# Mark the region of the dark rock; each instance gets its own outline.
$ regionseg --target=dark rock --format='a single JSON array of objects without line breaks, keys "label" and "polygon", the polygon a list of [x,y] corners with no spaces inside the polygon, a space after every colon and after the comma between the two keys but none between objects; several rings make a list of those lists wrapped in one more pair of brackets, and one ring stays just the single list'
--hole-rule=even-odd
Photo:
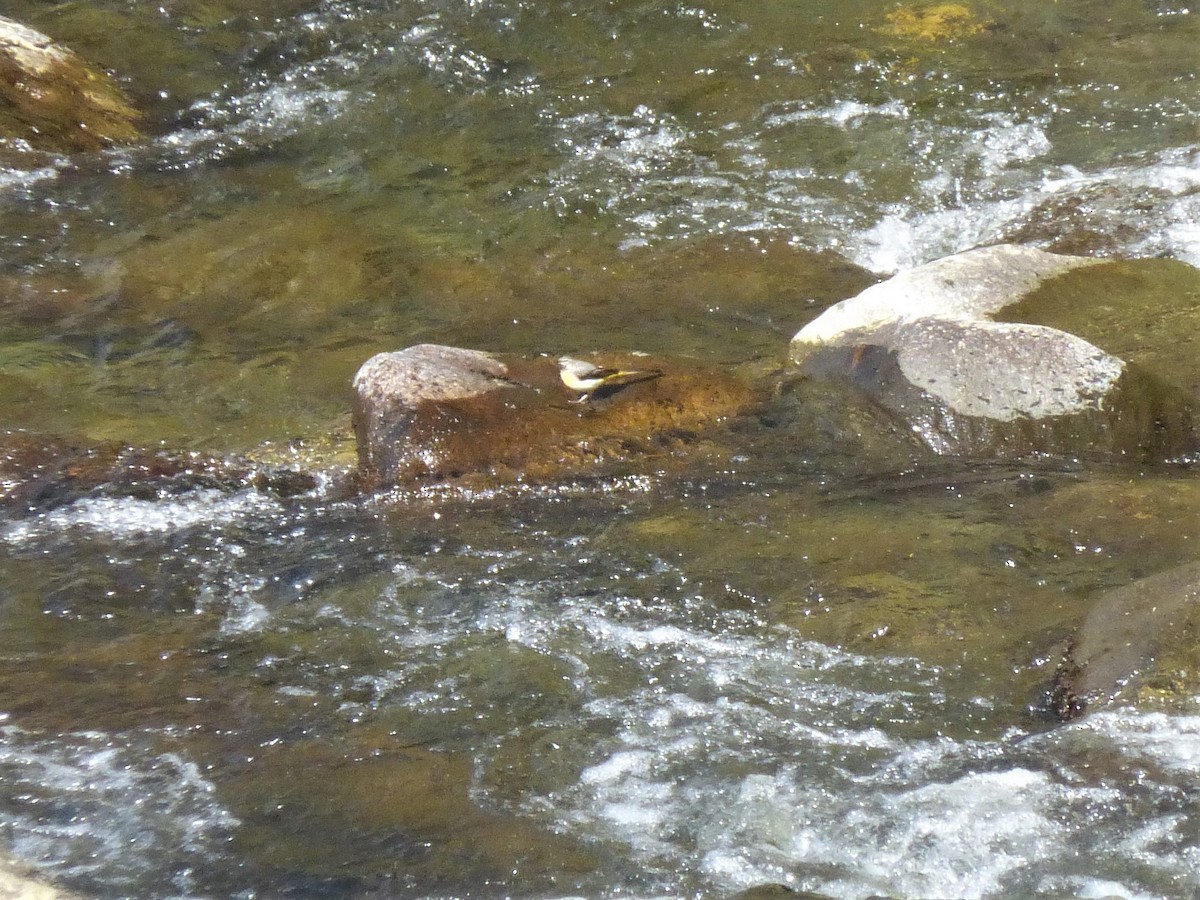
[{"label": "dark rock", "polygon": [[1114,703],[1158,698],[1192,697],[1200,684],[1200,561],[1154,575],[1105,593],[1094,604],[1057,670],[1050,700],[1056,716],[1065,721]]},{"label": "dark rock", "polygon": [[0,432],[0,505],[20,514],[41,512],[94,496],[154,499],[206,488],[231,492],[249,487],[284,498],[312,491],[316,486],[316,479],[308,474],[283,467],[252,465],[243,460],[231,460],[203,454],[132,448],[116,443],[87,445],[56,437],[20,432]]},{"label": "dark rock", "polygon": [[140,137],[136,124],[138,115],[115,81],[45,35],[11,20],[0,16],[0,136],[20,140],[36,150],[55,152],[91,151],[115,144],[130,143]]}]

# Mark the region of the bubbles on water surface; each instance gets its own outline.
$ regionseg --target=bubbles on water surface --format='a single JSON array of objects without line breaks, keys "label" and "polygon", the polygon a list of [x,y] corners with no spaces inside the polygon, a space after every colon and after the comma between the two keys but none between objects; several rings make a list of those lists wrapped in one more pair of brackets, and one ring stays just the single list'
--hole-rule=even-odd
[{"label": "bubbles on water surface", "polygon": [[258,491],[248,490],[233,494],[215,490],[199,490],[177,498],[142,500],[131,498],[88,498],[35,517],[7,523],[0,535],[3,540],[19,544],[70,528],[97,532],[119,539],[181,531],[201,525],[217,526],[242,518],[268,513],[279,508],[277,502]]},{"label": "bubbles on water surface", "polygon": [[[669,897],[695,890],[727,893],[767,881],[822,891],[832,896],[1029,897],[1104,890],[1116,896],[1185,896],[1198,888],[1193,818],[1182,785],[1194,776],[1200,724],[1185,717],[1103,714],[1043,735],[972,734],[971,710],[954,673],[906,659],[858,655],[804,640],[746,608],[723,608],[690,583],[686,571],[664,559],[606,548],[568,525],[613,515],[621,500],[576,498],[580,508],[559,502],[564,521],[528,520],[504,501],[470,507],[469,528],[447,504],[377,519],[372,506],[334,510],[319,521],[296,513],[285,528],[270,511],[229,522],[200,571],[206,605],[222,613],[218,645],[270,634],[277,656],[254,657],[280,697],[338,698],[336,729],[383,719],[446,747],[467,747],[474,756],[478,802],[512,811],[557,832],[622,848],[630,872],[611,877]],[[203,806],[210,790],[185,760],[147,755],[133,769],[120,742],[102,745],[104,766],[128,771],[137,788],[172,810],[160,827],[183,847],[201,847],[234,823],[216,807]],[[71,864],[53,855],[57,834],[19,848],[63,871]],[[70,772],[87,764],[44,739],[30,758],[68,756]],[[169,770],[185,795],[141,780]],[[529,743],[556,747],[554,758],[527,755]],[[100,864],[80,876],[117,884]],[[13,732],[11,751],[32,740]],[[512,768],[531,770],[513,781]]]},{"label": "bubbles on water surface", "polygon": [[[465,5],[383,6],[342,1],[274,23],[258,62],[216,94],[196,99],[179,126],[156,142],[157,166],[190,168],[298,138],[317,156],[305,163],[324,173],[322,153],[356,161],[352,172],[327,182],[310,173],[300,179],[311,188],[355,191],[380,174],[377,157],[395,152],[413,157],[398,172],[420,171],[439,151],[429,129],[480,127],[479,145],[470,159],[437,158],[449,196],[474,190],[475,181],[457,183],[455,173],[487,165],[489,188],[566,220],[608,219],[625,247],[684,237],[757,232],[780,234],[807,248],[837,250],[871,271],[889,272],[979,244],[1018,238],[1044,245],[1071,238],[1091,252],[1200,258],[1195,232],[1195,166],[1179,159],[1176,174],[1191,166],[1190,185],[1172,176],[1169,156],[1195,152],[1170,143],[1187,132],[1173,124],[1194,117],[1194,98],[1176,84],[1152,100],[1117,83],[1078,81],[1065,76],[1031,87],[1010,73],[985,78],[941,59],[910,60],[868,37],[813,33],[814,46],[774,47],[775,35],[703,8],[678,7],[644,22],[644,12],[617,8],[596,12],[587,24],[610,43],[587,48],[598,71],[552,70],[553,57],[535,51],[537,29],[554,26],[519,6],[499,0]],[[683,74],[647,67],[638,32],[652,24],[688,41],[702,39],[682,22],[723,34],[728,47],[679,46],[707,65]],[[336,149],[310,137],[338,121]],[[1106,133],[1145,137],[1144,141],[1122,139],[1116,164]],[[398,134],[372,135],[373,121],[389,121]],[[489,97],[467,114],[460,103],[463,96]],[[627,57],[634,61],[616,77],[607,69]],[[421,102],[412,110],[404,98],[414,84]],[[1097,184],[1115,201],[1093,204]],[[116,154],[115,170],[128,171],[128,154]],[[1140,220],[1135,235],[1127,232],[1131,214]],[[504,123],[493,134],[488,110]],[[984,58],[1004,51],[983,43]]]},{"label": "bubbles on water surface", "polygon": [[[838,897],[889,896],[947,898],[1056,895],[1068,882],[1083,892],[1105,883],[1111,895],[1135,897],[1174,885],[1172,896],[1187,896],[1200,882],[1179,883],[1196,852],[1190,846],[1188,802],[1177,785],[1180,774],[1196,770],[1188,747],[1198,733],[1194,719],[1131,713],[1095,719],[1033,738],[1015,731],[992,738],[930,737],[936,722],[962,718],[942,686],[954,674],[924,669],[914,661],[860,657],[749,627],[735,617],[714,632],[642,619],[615,618],[611,607],[573,601],[551,620],[526,603],[510,610],[523,623],[505,634],[544,653],[570,653],[586,673],[607,658],[631,669],[622,692],[582,679],[583,713],[590,734],[606,735],[588,746],[576,781],[530,802],[530,810],[555,809],[556,827],[629,846],[658,890],[681,890],[682,877],[727,893],[763,883],[781,883]],[[1078,777],[1073,768],[1090,754],[1106,755],[1115,766],[1142,767],[1147,756],[1160,761],[1160,778]],[[1128,830],[1132,808],[1143,809],[1144,828]]]},{"label": "bubbles on water surface", "polygon": [[214,797],[214,788],[194,763],[174,753],[157,751],[147,741],[94,733],[38,738],[12,726],[0,728],[0,775],[6,787],[0,806],[6,837],[16,855],[80,887],[139,896],[187,895],[192,884],[192,870],[218,857],[223,843],[238,823]]},{"label": "bubbles on water surface", "polygon": [[[1087,171],[1064,161],[1051,136],[1058,126],[1049,114],[959,110],[952,121],[914,118],[907,106],[895,100],[873,105],[847,99],[822,107],[802,102],[768,106],[756,121],[729,122],[715,129],[687,125],[642,105],[629,117],[586,114],[557,120],[561,146],[568,159],[549,175],[549,206],[563,215],[598,211],[628,223],[627,246],[667,239],[744,231],[787,232],[800,244],[819,249],[836,249],[872,272],[890,272],[998,240],[1052,241],[1093,232],[1105,251],[1140,256],[1170,254],[1189,261],[1200,258],[1191,224],[1197,187],[1195,169],[1173,149]],[[1127,233],[1131,214],[1144,222],[1134,235]]]},{"label": "bubbles on water surface", "polygon": [[[339,698],[344,718],[389,714],[472,749],[484,774],[494,753],[545,732],[564,749],[565,764],[543,766],[517,799],[481,774],[478,796],[561,830],[629,849],[630,865],[666,897],[700,886],[726,892],[770,880],[837,896],[1191,896],[1197,893],[1196,817],[1187,793],[1197,771],[1195,721],[1151,715],[1097,716],[1048,737],[936,735],[940,723],[956,719],[952,677],[909,660],[860,657],[797,639],[749,613],[723,610],[696,592],[649,586],[682,574],[664,561],[614,561],[610,547],[548,537],[497,550],[478,538],[454,544],[450,521],[426,541],[403,516],[394,525],[326,522],[303,535],[272,500],[240,494],[148,502],[93,500],[5,526],[4,541],[24,553],[53,533],[197,555],[198,611],[216,613],[214,644],[279,637],[280,657],[261,656],[283,695]],[[328,192],[351,188],[393,147],[418,159],[433,155],[448,196],[502,195],[493,170],[474,171],[442,146],[447,135],[462,137],[561,220],[610,220],[627,244],[746,231],[777,232],[883,272],[1006,236],[1046,244],[1074,231],[1094,230],[1112,252],[1200,259],[1195,150],[1183,148],[1094,157],[1104,139],[1072,149],[1080,129],[1102,134],[1110,122],[1077,123],[1068,109],[1029,95],[904,89],[880,76],[821,88],[777,82],[762,94],[737,95],[744,72],[716,53],[698,95],[650,80],[635,65],[593,82],[500,58],[510,25],[481,41],[450,6],[333,4],[282,28],[320,31],[323,40],[196,103],[186,125],[156,143],[164,168],[204,166],[249,148],[282,167],[298,141],[347,163],[326,180],[299,178],[300,185]],[[7,784],[53,786],[63,797],[58,826],[17,820],[21,851],[70,872],[68,854],[100,847],[82,875],[110,885],[178,846],[188,866],[233,822],[206,798],[209,787],[190,764],[86,735],[67,746],[10,732],[0,758]],[[169,811],[136,835],[122,807],[145,794]],[[116,827],[74,840],[68,808],[77,799],[81,816]],[[676,11],[730,41],[736,30],[705,10]],[[520,19],[520,7],[484,1],[466,12]],[[435,487],[387,499],[398,504],[440,502]],[[471,129],[500,113],[504,142]],[[412,116],[433,121],[435,136],[412,142]],[[365,111],[385,125],[362,145]],[[180,551],[176,535],[207,530],[205,539]],[[525,488],[533,504],[558,504],[563,497]],[[806,78],[803,53],[779,75]],[[337,147],[308,135],[334,123]],[[311,643],[292,658],[289,628]],[[410,89],[420,109],[388,104]],[[1159,117],[1147,107],[1132,114],[1132,127]],[[439,228],[455,217],[436,204],[435,223]],[[22,175],[0,189],[17,192],[29,181]],[[495,224],[463,214],[471,230]],[[613,488],[646,494],[644,481]],[[108,837],[133,847],[119,858]],[[482,493],[467,501],[505,503]],[[1104,103],[1120,114],[1117,92]]]}]

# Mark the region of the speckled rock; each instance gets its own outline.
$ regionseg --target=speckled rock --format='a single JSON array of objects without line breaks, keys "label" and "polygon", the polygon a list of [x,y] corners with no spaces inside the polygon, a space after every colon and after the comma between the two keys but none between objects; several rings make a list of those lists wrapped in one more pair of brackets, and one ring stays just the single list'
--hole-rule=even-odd
[{"label": "speckled rock", "polygon": [[608,472],[624,464],[681,453],[702,434],[749,407],[756,395],[746,384],[726,373],[686,361],[611,354],[587,358],[607,366],[662,369],[663,377],[626,386],[609,398],[578,405],[559,379],[557,361],[548,358],[529,360],[452,347],[424,344],[370,358],[354,377],[353,421],[358,444],[360,474],[368,487],[467,478],[479,485],[493,486],[528,479],[541,480],[584,473]]},{"label": "speckled rock", "polygon": [[1001,245],[961,253],[900,274],[826,310],[796,334],[790,348],[791,361],[811,376],[851,382],[902,421],[929,447],[942,455],[1005,456],[1038,452],[1135,456],[1140,459],[1168,458],[1195,450],[1196,440],[1186,388],[1167,384],[1077,334],[1034,322],[997,321],[1001,313],[1037,289],[1048,291],[1075,270],[1098,270],[1104,261],[1051,254],[1031,248]]},{"label": "speckled rock", "polygon": [[[503,392],[511,396],[494,399],[488,406],[502,410],[517,392],[528,402],[527,389],[508,378],[509,367],[489,353],[441,345],[423,344],[392,352],[378,354],[361,365],[352,382],[354,397],[352,417],[357,441],[360,471],[369,484],[391,483],[422,475],[442,476],[460,474],[457,449],[452,447],[458,422],[484,415],[480,404],[466,404],[494,392]],[[443,432],[430,434],[427,444],[416,438],[424,430]]]}]

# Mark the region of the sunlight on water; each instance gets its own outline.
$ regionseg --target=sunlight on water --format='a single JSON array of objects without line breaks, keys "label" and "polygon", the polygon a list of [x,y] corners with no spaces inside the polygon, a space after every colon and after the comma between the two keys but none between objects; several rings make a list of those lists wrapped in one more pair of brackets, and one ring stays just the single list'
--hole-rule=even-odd
[{"label": "sunlight on water", "polygon": [[[259,683],[282,709],[329,709],[306,723],[332,736],[390,721],[390,742],[418,740],[471,749],[478,801],[562,836],[624,849],[624,862],[606,875],[633,897],[729,892],[771,882],[842,897],[1146,896],[1186,896],[1200,887],[1186,782],[1196,773],[1200,718],[1135,712],[1101,713],[1071,726],[1041,733],[990,724],[996,699],[960,682],[963,673],[907,658],[856,654],[799,637],[754,609],[723,608],[694,583],[688,566],[631,547],[621,550],[578,532],[578,523],[630,514],[626,504],[652,501],[585,492],[547,497],[439,500],[419,510],[372,504],[282,509],[274,502],[203,505],[187,523],[171,520],[172,503],[148,517],[144,501],[67,506],[10,541],[34,559],[40,542],[139,539],[142,553],[160,553],[169,580],[172,556],[185,555],[196,570],[198,627],[209,652],[245,668],[251,705]],[[27,790],[91,810],[58,827],[23,812],[10,817],[19,853],[82,884],[153,885],[172,875],[119,851],[126,807],[155,795],[163,819],[150,827],[141,818],[135,848],[152,856],[162,840],[189,866],[229,866],[217,839],[253,811],[210,800],[224,765],[201,777],[181,743],[167,755],[147,751],[134,765],[117,735],[57,741],[9,730],[6,764]],[[117,843],[90,848],[87,866],[67,858],[69,844],[102,821]],[[264,722],[265,732],[242,724],[251,748],[289,742]],[[536,527],[521,524],[514,502],[545,510]],[[175,787],[165,797],[151,780],[169,771]],[[186,690],[202,698],[207,674],[197,673]],[[602,890],[603,881],[585,880],[582,896]]]},{"label": "sunlight on water", "polygon": [[16,854],[71,879],[101,879],[117,891],[188,894],[193,888],[191,868],[210,863],[238,822],[215,801],[212,786],[193,763],[172,752],[156,753],[151,749],[152,735],[137,739],[94,733],[61,735],[53,739],[38,738],[14,727],[0,728],[0,772],[7,787],[2,805],[6,823]]},{"label": "sunlight on water", "polygon": [[[839,898],[1194,897],[1200,894],[1200,835],[1195,801],[1200,717],[1123,709],[1052,727],[1043,709],[1056,654],[1098,593],[1194,555],[1188,472],[1096,471],[1079,462],[974,492],[937,467],[915,484],[797,434],[788,448],[679,478],[653,471],[487,488],[420,483],[365,497],[330,499],[348,460],[312,454],[318,489],[287,501],[249,489],[124,497],[105,490],[43,509],[75,475],[35,458],[30,505],[6,495],[0,526],[0,834],[18,855],[92,896],[722,896],[769,883]],[[1084,255],[1200,260],[1197,17],[1181,3],[1016,2],[961,10],[870,0],[809,5],[461,2],[17,3],[7,10],[111,69],[146,114],[144,143],[91,155],[55,155],[0,141],[0,190],[0,424],[82,445],[183,446],[222,454],[347,436],[350,376],[369,355],[427,340],[543,354],[631,347],[763,371],[782,365],[789,336],[822,308],[885,274],[976,245],[1008,241]]]},{"label": "sunlight on water", "polygon": [[27,542],[54,532],[72,528],[91,530],[115,538],[144,536],[148,534],[181,531],[201,525],[219,527],[249,516],[261,516],[279,508],[279,504],[260,492],[249,490],[233,495],[214,490],[202,490],[170,500],[144,500],[102,498],[83,500],[70,506],[53,510],[36,518],[25,519],[8,525],[0,535],[0,539],[16,543]]},{"label": "sunlight on water", "polygon": [[[1186,802],[1174,785],[1176,774],[1196,770],[1186,752],[1164,779],[1089,778],[1080,768],[1089,754],[1115,754],[1113,765],[1141,765],[1148,752],[1168,757],[1196,736],[1195,719],[1140,714],[1102,715],[1070,729],[1030,738],[1015,730],[996,739],[911,738],[913,725],[960,717],[942,687],[956,676],[909,660],[861,657],[767,631],[750,616],[710,612],[713,627],[699,630],[686,622],[708,606],[699,596],[673,612],[636,596],[553,600],[536,584],[516,593],[493,594],[483,613],[447,628],[437,605],[397,621],[407,646],[433,656],[373,683],[386,700],[446,711],[476,703],[457,677],[414,691],[421,670],[432,662],[473,652],[474,635],[494,635],[563,663],[589,734],[612,735],[589,740],[577,780],[556,783],[550,793],[524,796],[517,805],[539,819],[552,809],[556,829],[629,845],[658,891],[683,891],[681,877],[699,879],[727,892],[771,881],[842,896],[987,897],[1013,892],[1035,897],[1103,888],[1116,896],[1139,896],[1138,882],[1122,887],[1127,861],[1153,847],[1179,862],[1193,855],[1186,838]],[[1125,834],[1130,805],[1147,805],[1146,820],[1158,823],[1141,837]],[[1183,891],[1174,862],[1144,873],[1139,878]],[[569,748],[578,726],[551,721],[558,743]],[[1091,860],[1076,876],[1058,876],[1080,858]],[[496,573],[520,566],[519,558],[496,559]],[[406,568],[406,591],[418,587],[423,577]]]},{"label": "sunlight on water", "polygon": [[[950,673],[923,673],[913,662],[856,659],[817,646],[713,636],[665,626],[618,627],[581,611],[575,627],[587,630],[590,646],[632,661],[646,673],[647,686],[619,698],[593,700],[585,706],[587,716],[609,723],[616,735],[592,749],[595,760],[555,802],[567,804],[559,825],[627,843],[651,870],[663,873],[695,870],[728,892],[771,881],[844,898],[876,894],[907,897],[1055,896],[1065,889],[1144,897],[1137,884],[1121,885],[1125,860],[1151,854],[1161,861],[1141,876],[1178,896],[1200,888],[1200,876],[1186,876],[1198,851],[1190,844],[1187,802],[1174,783],[1177,774],[1196,772],[1197,719],[1133,713],[1102,715],[1070,730],[1024,740],[1016,732],[996,741],[914,740],[891,735],[899,725],[916,720],[933,721],[947,714],[938,684]],[[1085,773],[1089,754],[1111,754],[1113,767],[1164,766],[1165,773],[1129,783],[1116,770],[1090,783]],[[1141,830],[1129,835],[1127,815],[1133,806],[1146,806]],[[858,682],[877,683],[887,681],[873,692],[848,687]],[[1071,877],[1049,874],[1074,869],[1080,859],[1088,861]]]}]

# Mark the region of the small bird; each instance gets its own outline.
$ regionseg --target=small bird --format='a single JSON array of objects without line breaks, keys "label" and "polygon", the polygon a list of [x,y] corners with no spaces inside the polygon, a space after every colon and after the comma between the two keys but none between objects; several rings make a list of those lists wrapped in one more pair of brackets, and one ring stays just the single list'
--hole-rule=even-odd
[{"label": "small bird", "polygon": [[559,359],[560,375],[562,382],[568,388],[581,394],[573,403],[584,403],[594,396],[604,397],[628,385],[657,378],[663,374],[660,370],[626,370],[600,366],[580,359],[564,356]]}]

